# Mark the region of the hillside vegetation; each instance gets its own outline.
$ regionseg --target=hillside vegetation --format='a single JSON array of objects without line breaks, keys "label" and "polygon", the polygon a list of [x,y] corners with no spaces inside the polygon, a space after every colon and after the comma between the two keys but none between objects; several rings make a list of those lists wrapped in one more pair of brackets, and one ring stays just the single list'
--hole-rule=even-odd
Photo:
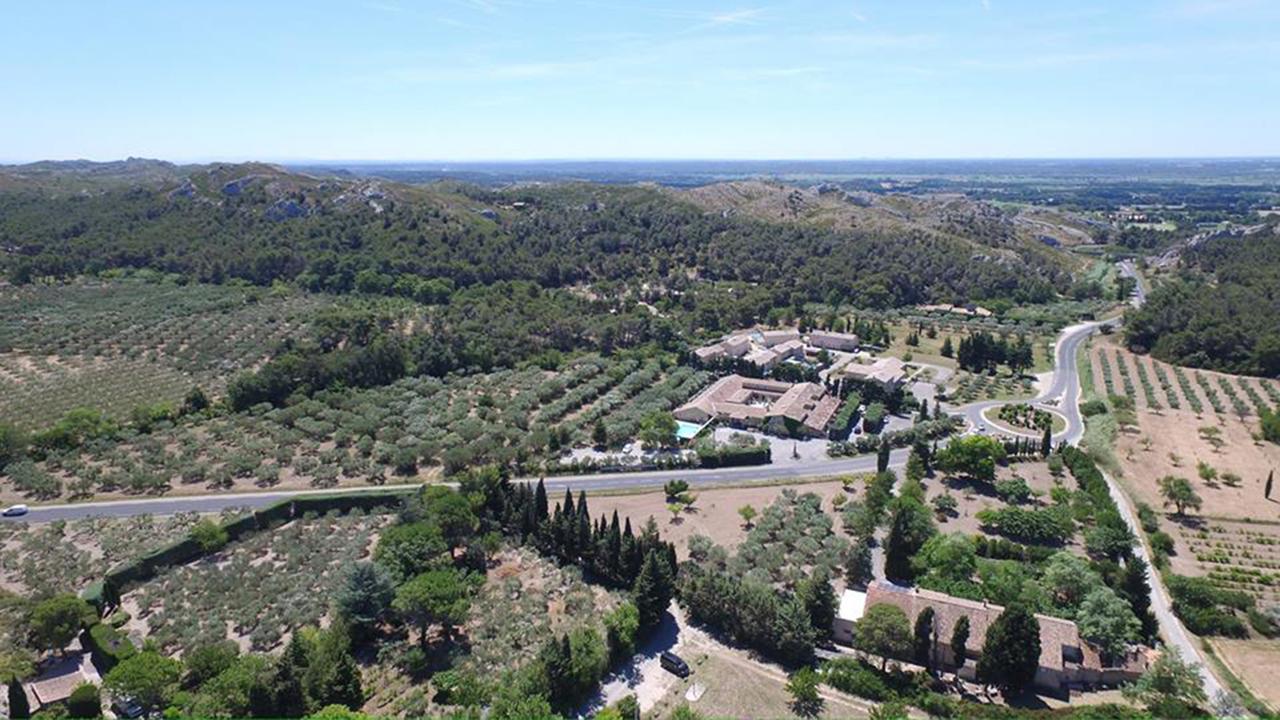
[{"label": "hillside vegetation", "polygon": [[1280,224],[1273,218],[1267,227],[1251,234],[1213,237],[1182,252],[1181,271],[1176,278],[1155,288],[1144,307],[1130,314],[1126,322],[1126,340],[1134,350],[1149,352],[1167,362],[1228,372],[1275,377],[1280,376],[1280,260]]},{"label": "hillside vegetation", "polygon": [[454,184],[411,186],[373,180],[303,175],[260,164],[179,167],[160,164],[116,182],[86,181],[76,192],[64,168],[57,174],[10,167],[0,183],[0,259],[14,282],[120,267],[147,268],[214,283],[238,278],[261,286],[282,279],[316,291],[410,294],[429,301],[464,286],[525,279],[549,289],[615,280],[678,287],[697,281],[764,283],[782,302],[852,300],[868,308],[1004,297],[1019,302],[1046,302],[1070,283],[1070,275],[1059,256],[1042,244],[1026,242],[986,206],[969,203],[931,215],[888,208],[875,223],[778,223],[743,214],[714,211],[687,198],[652,187],[561,184],[493,190]]}]

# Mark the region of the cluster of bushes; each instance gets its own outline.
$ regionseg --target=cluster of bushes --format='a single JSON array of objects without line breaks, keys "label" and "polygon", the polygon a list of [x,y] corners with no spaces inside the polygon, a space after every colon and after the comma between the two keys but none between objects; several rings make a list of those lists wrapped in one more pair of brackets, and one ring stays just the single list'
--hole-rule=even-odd
[{"label": "cluster of bushes", "polygon": [[1011,425],[1018,427],[1037,429],[1042,429],[1051,425],[1052,419],[1050,413],[1025,403],[1004,404],[999,408],[998,417],[1003,421]]},{"label": "cluster of bushes", "polygon": [[699,443],[696,447],[696,456],[699,467],[711,468],[769,464],[772,460],[772,450],[768,440],[761,439],[748,444],[726,443]]},{"label": "cluster of bushes", "polygon": [[858,419],[858,414],[862,399],[859,393],[851,391],[842,399],[842,404],[833,419],[828,439],[835,441],[843,441],[847,439]]},{"label": "cluster of bushes", "polygon": [[997,560],[1014,560],[1026,563],[1039,563],[1045,561],[1056,552],[1053,548],[1037,545],[1027,545],[1014,542],[1004,538],[992,538],[979,533],[973,536],[975,552],[977,556]]},{"label": "cluster of bushes", "polygon": [[987,508],[978,512],[976,516],[985,528],[1010,538],[1045,544],[1063,544],[1075,534],[1075,523],[1069,509],[1060,505],[1050,507],[1031,509],[1016,507]]},{"label": "cluster of bushes", "polygon": [[1199,635],[1218,635],[1241,638],[1248,636],[1247,629],[1237,613],[1254,610],[1254,599],[1247,593],[1218,587],[1210,579],[1189,577],[1169,573],[1164,577],[1173,601],[1172,608],[1190,631]]},{"label": "cluster of bushes", "polygon": [[930,441],[947,436],[957,430],[962,421],[958,418],[950,415],[917,423],[911,428],[874,435],[862,435],[851,441],[833,442],[828,446],[828,455],[836,457],[862,454],[874,452],[884,443],[895,448],[910,446],[922,441]]}]

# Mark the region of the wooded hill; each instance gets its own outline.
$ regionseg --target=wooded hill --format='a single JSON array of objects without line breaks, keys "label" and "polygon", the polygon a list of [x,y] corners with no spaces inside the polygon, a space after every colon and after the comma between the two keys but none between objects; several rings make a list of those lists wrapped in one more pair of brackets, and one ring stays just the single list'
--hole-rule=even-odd
[{"label": "wooded hill", "polygon": [[1000,219],[958,212],[933,228],[919,218],[888,214],[866,227],[766,220],[743,213],[722,213],[679,194],[653,187],[562,184],[491,189],[448,183],[406,185],[377,180],[303,175],[263,164],[182,166],[130,160],[107,171],[95,164],[62,163],[0,168],[0,263],[14,282],[120,267],[149,268],[216,284],[235,278],[262,285],[283,279],[319,291],[412,295],[431,302],[469,285],[526,279],[549,289],[612,281],[678,290],[709,281],[754,283],[770,290],[777,304],[842,301],[869,307],[1006,298],[1017,302],[1049,301],[1070,284],[1069,262],[1046,245],[1006,232]]},{"label": "wooded hill", "polygon": [[1142,309],[1130,313],[1126,321],[1126,340],[1134,350],[1149,351],[1162,361],[1229,372],[1275,377],[1280,376],[1280,276],[1280,221],[1271,217],[1267,227],[1248,235],[1215,236],[1182,252],[1178,277],[1155,288]]}]

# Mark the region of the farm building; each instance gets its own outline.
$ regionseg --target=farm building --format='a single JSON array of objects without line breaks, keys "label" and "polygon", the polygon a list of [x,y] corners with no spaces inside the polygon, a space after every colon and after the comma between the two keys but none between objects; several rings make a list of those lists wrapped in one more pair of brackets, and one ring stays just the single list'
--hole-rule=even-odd
[{"label": "farm building", "polygon": [[896,389],[906,380],[907,374],[904,361],[895,357],[886,356],[867,364],[856,362],[849,362],[841,367],[841,375],[850,379],[863,382],[875,382],[890,390]]},{"label": "farm building", "polygon": [[820,349],[848,352],[856,351],[860,345],[858,336],[854,334],[814,330],[808,337],[808,344],[812,347]]},{"label": "farm building", "polygon": [[839,405],[839,398],[827,394],[823,386],[813,383],[789,383],[731,375],[721,379],[673,412],[676,420],[700,424],[715,419],[735,427],[765,429],[780,435],[824,437]]},{"label": "farm building", "polygon": [[[957,661],[949,642],[959,617],[968,616],[970,633],[965,659],[973,660],[981,654],[988,628],[1004,610],[1002,606],[956,597],[925,589],[899,586],[885,581],[875,581],[863,593],[853,590],[846,591],[832,629],[834,640],[844,643],[851,642],[853,627],[866,609],[882,602],[902,609],[913,626],[916,616],[929,606],[935,613],[935,659],[940,666],[954,669]],[[1105,667],[1098,651],[1082,639],[1075,623],[1069,620],[1036,614],[1040,629],[1041,651],[1035,685],[1043,690],[1064,695],[1073,686],[1104,683],[1112,684],[1136,679],[1147,668],[1147,657],[1141,652],[1132,653],[1120,667]],[[959,674],[969,680],[974,679],[976,662],[966,662]]]}]

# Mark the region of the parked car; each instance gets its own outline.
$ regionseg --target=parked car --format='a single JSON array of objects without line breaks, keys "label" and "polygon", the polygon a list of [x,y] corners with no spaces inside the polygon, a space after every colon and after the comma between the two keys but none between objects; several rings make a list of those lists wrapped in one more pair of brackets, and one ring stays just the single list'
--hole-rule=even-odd
[{"label": "parked car", "polygon": [[145,712],[141,706],[131,699],[125,698],[117,698],[112,702],[111,707],[115,715],[119,718],[126,718],[130,720],[143,717]]},{"label": "parked car", "polygon": [[26,515],[29,511],[29,507],[24,504],[18,504],[4,508],[2,514],[6,517],[14,517]]},{"label": "parked car", "polygon": [[663,652],[660,656],[660,663],[663,668],[675,675],[682,678],[687,677],[691,672],[687,663],[682,659],[676,655],[670,652]]}]

